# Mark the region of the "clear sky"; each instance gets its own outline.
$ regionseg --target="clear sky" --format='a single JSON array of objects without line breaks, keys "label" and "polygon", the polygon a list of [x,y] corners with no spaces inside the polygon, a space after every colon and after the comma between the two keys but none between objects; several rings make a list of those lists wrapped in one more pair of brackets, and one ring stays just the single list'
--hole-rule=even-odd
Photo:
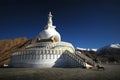
[{"label": "clear sky", "polygon": [[61,35],[63,41],[70,42],[76,47],[91,48],[99,48],[106,45],[113,43],[120,43],[120,0],[0,0],[0,39],[9,39],[21,37],[25,36],[29,39],[35,38],[44,27],[47,23],[47,19],[49,11],[51,11],[53,15],[53,23],[57,28],[56,27],[57,30]]}]

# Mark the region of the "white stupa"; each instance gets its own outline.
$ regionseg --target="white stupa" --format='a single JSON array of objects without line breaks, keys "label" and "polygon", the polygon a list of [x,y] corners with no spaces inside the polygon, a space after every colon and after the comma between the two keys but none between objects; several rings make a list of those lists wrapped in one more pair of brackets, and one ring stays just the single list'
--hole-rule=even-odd
[{"label": "white stupa", "polygon": [[57,42],[60,42],[61,41],[61,37],[59,33],[54,29],[57,27],[53,26],[52,17],[52,16],[51,12],[49,13],[48,22],[43,31],[41,32],[40,33],[37,38],[39,39],[37,40],[42,40],[46,39],[55,38],[53,39]]},{"label": "white stupa", "polygon": [[48,67],[69,67],[73,66],[68,63],[73,61],[69,61],[73,59],[68,60],[70,59],[66,57],[65,58],[65,53],[67,53],[71,52],[73,55],[75,52],[75,50],[71,43],[63,42],[61,41],[61,37],[59,33],[57,32],[55,28],[57,27],[53,26],[52,17],[51,11],[48,16],[48,22],[46,26],[45,26],[43,31],[39,33],[39,34],[36,39],[36,43],[34,44],[28,45],[25,50],[20,51],[13,53],[11,57],[11,61],[10,65],[13,67],[43,67],[41,68]]},{"label": "white stupa", "polygon": [[[39,33],[39,34],[36,39],[36,43],[35,44],[31,44],[27,46],[25,50],[23,50],[15,52],[11,55],[11,59],[10,66],[15,67],[34,67],[43,68],[60,67],[78,67],[83,66],[87,63],[84,63],[84,60],[77,56],[80,56],[85,58],[86,59],[87,59],[86,56],[84,57],[84,55],[81,54],[77,55],[73,46],[71,43],[61,41],[61,37],[59,33],[57,32],[55,28],[57,27],[53,26],[52,17],[51,11],[48,16],[48,22],[46,26],[45,26],[43,31]],[[87,60],[90,61],[90,59]]]}]

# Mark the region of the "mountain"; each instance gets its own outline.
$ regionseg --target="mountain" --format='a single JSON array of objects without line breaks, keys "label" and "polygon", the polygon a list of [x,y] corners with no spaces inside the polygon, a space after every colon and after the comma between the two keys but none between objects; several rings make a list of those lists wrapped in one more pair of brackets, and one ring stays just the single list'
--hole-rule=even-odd
[{"label": "mountain", "polygon": [[99,51],[109,49],[107,50],[112,49],[117,49],[115,50],[119,49],[118,50],[120,49],[120,44],[112,44],[105,46],[97,50]]},{"label": "mountain", "polygon": [[102,61],[106,61],[106,60],[110,62],[115,62],[113,61],[120,62],[120,44],[111,44],[106,46],[105,46],[99,49],[98,49],[97,53],[98,51],[98,56],[100,57]]},{"label": "mountain", "polygon": [[6,40],[0,40],[0,65],[7,64],[10,62],[10,57],[13,52],[20,50],[25,49],[26,46],[32,43],[34,43],[34,40],[29,40],[25,37],[21,37],[21,38],[10,39]]},{"label": "mountain", "polygon": [[97,54],[97,49],[93,50],[93,49],[79,48],[77,46],[76,51],[78,51],[87,56],[93,59],[96,58],[98,53]]},{"label": "mountain", "polygon": [[93,59],[97,58],[102,62],[120,62],[120,44],[111,44],[106,46],[99,48],[101,49],[96,50],[95,48],[95,50],[93,49],[79,48],[76,49],[76,50],[81,52],[83,54]]}]

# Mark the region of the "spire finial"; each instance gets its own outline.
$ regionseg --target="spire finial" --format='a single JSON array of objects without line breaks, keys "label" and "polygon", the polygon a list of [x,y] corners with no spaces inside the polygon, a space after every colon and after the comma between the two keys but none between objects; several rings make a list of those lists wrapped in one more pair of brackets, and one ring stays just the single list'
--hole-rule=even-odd
[{"label": "spire finial", "polygon": [[49,13],[49,17],[52,17],[52,15],[50,11]]},{"label": "spire finial", "polygon": [[45,25],[45,29],[55,28],[57,27],[53,26],[52,17],[53,17],[51,13],[52,12],[49,12],[48,17],[48,21],[46,27]]},{"label": "spire finial", "polygon": [[49,12],[48,19],[48,26],[52,26],[53,22],[52,24],[52,16],[51,12]]}]

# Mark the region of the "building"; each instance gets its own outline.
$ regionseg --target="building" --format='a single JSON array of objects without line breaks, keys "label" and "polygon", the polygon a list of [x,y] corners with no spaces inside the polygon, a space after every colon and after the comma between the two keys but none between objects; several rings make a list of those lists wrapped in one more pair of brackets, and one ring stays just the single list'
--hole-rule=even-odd
[{"label": "building", "polygon": [[[27,46],[25,50],[19,51],[12,54],[11,59],[10,66],[15,67],[34,67],[43,68],[60,67],[82,67],[86,65],[84,64],[86,64],[84,59],[78,56],[80,56],[83,54],[76,55],[75,49],[74,48],[72,44],[70,43],[61,41],[61,37],[59,33],[60,32],[57,32],[55,28],[57,27],[53,26],[52,17],[51,11],[48,16],[48,21],[46,26],[45,26],[43,31],[39,33],[39,34],[36,39],[36,43],[35,44],[31,44]],[[84,54],[83,57],[85,58]],[[89,59],[88,61],[90,61]]]}]

